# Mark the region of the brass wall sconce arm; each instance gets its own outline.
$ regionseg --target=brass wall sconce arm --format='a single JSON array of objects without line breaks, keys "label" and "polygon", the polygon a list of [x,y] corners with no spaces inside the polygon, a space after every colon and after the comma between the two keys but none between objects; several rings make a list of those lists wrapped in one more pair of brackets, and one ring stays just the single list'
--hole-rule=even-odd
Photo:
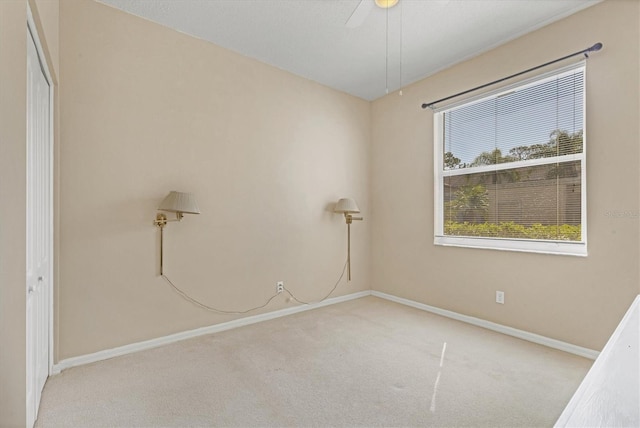
[{"label": "brass wall sconce arm", "polygon": [[345,219],[347,226],[347,270],[348,274],[347,277],[349,282],[351,279],[351,274],[350,251],[351,246],[350,241],[350,227],[354,220],[360,221],[363,220],[363,217],[356,217],[352,215],[354,214],[361,213],[354,199],[348,198],[343,198],[339,200],[334,209],[334,212],[344,214]]},{"label": "brass wall sconce arm", "polygon": [[158,213],[155,220],[154,221],[154,225],[158,226],[161,228],[165,227],[168,222],[170,222],[181,221],[183,217],[183,213],[181,212],[176,212],[176,218],[171,220],[168,219],[166,215],[162,213]]},{"label": "brass wall sconce arm", "polygon": [[345,215],[346,224],[352,224],[352,223],[354,220],[361,221],[363,220],[363,217],[354,217],[353,215],[345,213],[344,215]]},{"label": "brass wall sconce arm", "polygon": [[174,212],[177,218],[173,219],[168,219],[164,213],[158,213],[154,221],[154,225],[160,227],[160,275],[163,275],[163,231],[168,222],[177,222],[181,221],[185,213],[192,214],[200,214],[199,208],[193,195],[189,193],[171,191],[167,197],[162,202],[158,208],[161,211]]}]

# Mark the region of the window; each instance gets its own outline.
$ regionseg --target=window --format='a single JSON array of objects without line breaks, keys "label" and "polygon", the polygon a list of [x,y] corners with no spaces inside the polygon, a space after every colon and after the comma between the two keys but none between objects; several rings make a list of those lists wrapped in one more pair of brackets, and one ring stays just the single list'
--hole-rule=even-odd
[{"label": "window", "polygon": [[586,216],[584,103],[585,95],[585,73],[584,62],[570,68],[485,96],[439,110],[434,114],[434,151],[436,183],[435,196],[435,244],[561,254],[586,255]]}]

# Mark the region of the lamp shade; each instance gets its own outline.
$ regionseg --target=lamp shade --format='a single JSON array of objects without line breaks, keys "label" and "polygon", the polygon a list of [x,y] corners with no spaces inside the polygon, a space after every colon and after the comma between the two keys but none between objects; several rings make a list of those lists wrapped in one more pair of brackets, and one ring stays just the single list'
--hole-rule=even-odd
[{"label": "lamp shade", "polygon": [[200,214],[200,211],[194,196],[190,193],[171,191],[165,199],[161,203],[158,209],[163,211],[184,213],[193,214]]},{"label": "lamp shade", "polygon": [[334,212],[339,213],[359,213],[360,211],[354,199],[348,198],[342,198],[335,204]]}]

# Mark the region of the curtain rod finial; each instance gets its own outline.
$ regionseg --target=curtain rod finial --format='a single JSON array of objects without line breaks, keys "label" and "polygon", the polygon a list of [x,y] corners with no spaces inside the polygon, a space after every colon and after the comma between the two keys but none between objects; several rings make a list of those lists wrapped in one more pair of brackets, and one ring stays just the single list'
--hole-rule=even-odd
[{"label": "curtain rod finial", "polygon": [[600,42],[599,42],[595,44],[590,48],[589,47],[589,51],[599,51],[603,46],[604,45]]}]

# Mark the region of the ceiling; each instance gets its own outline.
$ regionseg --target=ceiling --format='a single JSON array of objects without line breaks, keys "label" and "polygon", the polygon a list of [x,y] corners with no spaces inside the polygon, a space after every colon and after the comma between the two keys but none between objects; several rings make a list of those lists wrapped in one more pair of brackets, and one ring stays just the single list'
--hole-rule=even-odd
[{"label": "ceiling", "polygon": [[373,100],[448,67],[599,2],[601,0],[402,0],[393,8],[386,10],[373,6],[362,24],[350,29],[345,24],[361,2],[374,2],[371,0],[98,0],[103,3],[199,38],[333,88],[367,100]]}]

